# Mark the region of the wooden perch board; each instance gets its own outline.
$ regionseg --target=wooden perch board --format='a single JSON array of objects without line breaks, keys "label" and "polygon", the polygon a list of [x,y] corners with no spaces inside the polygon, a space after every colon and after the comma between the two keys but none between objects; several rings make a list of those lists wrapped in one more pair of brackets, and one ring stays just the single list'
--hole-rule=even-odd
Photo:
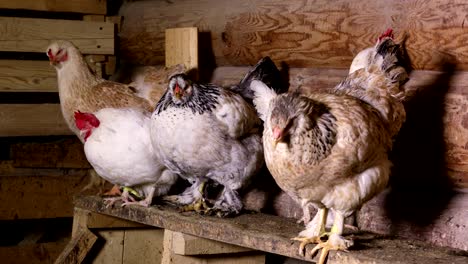
[{"label": "wooden perch board", "polygon": [[[232,218],[223,218],[202,216],[192,213],[180,213],[174,208],[162,206],[146,208],[135,206],[120,207],[118,204],[111,208],[106,208],[102,198],[92,196],[78,197],[75,201],[76,207],[149,225],[163,228],[227,243],[300,259],[305,259],[298,254],[299,243],[290,240],[303,228],[293,220],[265,214],[245,214]],[[352,248],[348,253],[340,252],[331,252],[327,264],[348,263],[374,263],[389,264],[444,263],[462,264],[466,263],[466,257],[456,254],[452,251],[445,249],[433,247],[424,243],[383,237],[371,234],[355,234],[354,239],[358,247]]]},{"label": "wooden perch board", "polygon": [[69,20],[47,19],[24,18],[8,17],[0,17],[0,51],[33,52],[44,52],[51,40],[64,39],[73,42],[80,50],[83,54],[114,54],[114,37],[115,25],[112,23],[87,21]]},{"label": "wooden perch board", "polygon": [[9,9],[20,9],[40,11],[59,12],[72,12],[88,14],[106,14],[107,0],[69,0],[65,1],[49,0],[24,0],[18,1],[4,0],[0,2],[0,8]]},{"label": "wooden perch board", "polygon": [[2,125],[0,127],[0,136],[36,136],[59,135],[73,135],[73,134],[64,121],[59,104],[0,104],[0,117],[2,121]]},{"label": "wooden perch board", "polygon": [[437,56],[442,54],[451,55],[459,68],[464,70],[468,70],[468,55],[466,17],[468,10],[468,4],[465,0],[437,1],[376,0],[372,1],[350,0],[329,1],[325,0],[312,1],[294,0],[256,0],[240,2],[229,0],[201,0],[195,4],[189,0],[181,0],[176,2],[160,1],[140,1],[128,2],[122,6],[119,13],[126,18],[121,33],[121,50],[124,59],[130,62],[149,65],[162,64],[164,60],[164,28],[197,26],[201,32],[207,32],[209,46],[202,47],[213,51],[213,58],[202,58],[215,61],[217,66],[233,65],[238,66],[252,65],[264,56],[271,56],[274,61],[285,62],[291,67],[314,67],[347,68],[356,54],[361,50],[375,44],[376,38],[391,26],[400,41],[406,33],[408,37],[406,44],[412,64],[415,69],[434,70],[440,65]]}]

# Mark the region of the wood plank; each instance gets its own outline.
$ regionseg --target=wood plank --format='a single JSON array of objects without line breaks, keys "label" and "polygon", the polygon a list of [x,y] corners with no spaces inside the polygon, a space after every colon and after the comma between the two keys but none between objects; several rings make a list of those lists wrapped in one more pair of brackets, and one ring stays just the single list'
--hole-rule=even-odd
[{"label": "wood plank", "polygon": [[52,142],[25,142],[15,143],[10,145],[10,158],[13,162],[13,167],[48,168],[64,168],[87,169],[91,167],[86,158],[81,141],[77,138],[74,137]]},{"label": "wood plank", "polygon": [[[73,170],[56,172],[54,176],[47,176],[41,175],[40,170],[36,169],[28,175],[4,175],[0,176],[0,184],[2,192],[0,192],[0,220],[29,219],[67,217],[73,216],[73,196],[81,192],[83,187],[88,183],[89,179],[88,172],[81,170]],[[90,190],[89,193],[97,193],[97,190]],[[38,175],[33,175],[36,171]]]},{"label": "wood plank", "polygon": [[123,263],[123,255],[125,230],[100,230],[96,231],[98,238],[103,242],[96,255],[92,259],[91,263],[96,264],[121,263]]},{"label": "wood plank", "polygon": [[5,261],[10,264],[22,264],[26,263],[30,264],[34,264],[53,263],[57,258],[60,254],[67,244],[67,242],[49,242],[47,243],[42,243],[25,245],[17,246],[4,246],[0,247],[0,255],[3,261]]},{"label": "wood plank", "polygon": [[172,235],[172,250],[175,254],[184,255],[201,255],[224,254],[231,253],[248,252],[253,250],[251,249],[237,246],[203,238],[190,235],[175,231],[174,231],[169,234]]},{"label": "wood plank", "polygon": [[97,236],[87,229],[80,229],[77,233],[71,240],[59,256],[54,263],[57,264],[81,263],[93,246],[97,239]]},{"label": "wood plank", "polygon": [[50,66],[48,61],[13,60],[0,60],[0,91],[15,92],[27,91],[28,92],[57,92],[57,85],[56,72],[54,68]]},{"label": "wood plank", "polygon": [[[293,220],[265,214],[243,214],[233,218],[222,218],[202,216],[192,213],[180,213],[174,208],[162,206],[146,208],[134,206],[123,207],[117,206],[110,208],[105,207],[101,198],[94,196],[78,197],[75,202],[76,207],[92,211],[171,230],[177,230],[184,233],[232,244],[300,259],[305,259],[298,254],[299,243],[290,240],[303,228]],[[354,238],[358,248],[351,249],[348,253],[338,252],[331,252],[329,257],[328,264],[343,263],[344,258],[348,261],[373,261],[384,264],[389,263],[466,263],[466,257],[456,255],[446,249],[433,247],[421,242],[382,237],[370,234],[355,234]]]},{"label": "wood plank", "polygon": [[0,128],[0,136],[36,136],[59,135],[73,135],[73,134],[63,119],[59,104],[0,104],[0,117],[2,121],[2,125]]},{"label": "wood plank", "polygon": [[100,14],[104,15],[107,11],[107,0],[70,0],[66,1],[46,0],[24,0],[20,1],[0,1],[0,8],[9,9],[20,9],[41,11],[58,12],[72,12],[90,14]]},{"label": "wood plank", "polygon": [[7,51],[30,52],[44,52],[51,40],[64,39],[73,42],[80,50],[83,54],[114,54],[114,23],[72,20],[44,19],[23,18],[9,17],[0,17],[0,51]]},{"label": "wood plank", "polygon": [[[164,246],[163,258],[161,262],[163,264],[176,264],[180,263],[189,264],[265,264],[265,254],[262,252],[248,252],[228,254],[208,255],[205,256],[201,255],[197,256],[181,255],[177,254],[174,250],[173,246],[178,243],[173,239],[177,237],[173,233],[178,233],[166,229],[164,232],[164,237],[163,248]],[[219,242],[212,241],[212,244],[219,243]],[[224,245],[226,243],[220,243]]]},{"label": "wood plank", "polygon": [[198,28],[192,27],[187,28],[176,28],[166,29],[165,34],[165,55],[166,53],[165,63],[166,67],[170,67],[179,64],[184,64],[187,70],[194,69],[198,68]]},{"label": "wood plank", "polygon": [[132,229],[126,229],[125,232],[124,242],[123,257],[123,264],[144,264],[161,263],[163,251],[164,229],[142,229],[138,230]]},{"label": "wood plank", "polygon": [[289,1],[277,0],[257,0],[241,2],[226,0],[201,0],[194,4],[189,0],[182,0],[174,3],[165,1],[141,1],[129,2],[121,6],[120,13],[126,19],[121,32],[121,52],[124,59],[130,62],[149,65],[161,64],[164,60],[164,28],[198,26],[201,32],[209,32],[209,46],[202,47],[213,51],[213,58],[200,58],[207,60],[213,59],[217,66],[233,65],[238,66],[252,65],[262,57],[268,55],[275,61],[288,63],[289,67],[316,67],[347,68],[356,54],[361,50],[374,44],[377,37],[389,27],[394,28],[398,39],[402,39],[404,34],[408,35],[407,48],[414,69],[435,70],[441,64],[436,58],[443,53],[452,55],[459,69],[468,70],[468,48],[465,44],[468,28],[464,26],[468,7],[468,3],[463,0],[441,1],[435,0],[415,1],[397,0],[393,1],[379,0],[368,2],[357,0],[347,0],[329,1],[325,0],[311,1],[293,0]]},{"label": "wood plank", "polygon": [[140,223],[129,221],[119,218],[114,217],[107,215],[100,214],[79,208],[74,208],[73,221],[72,236],[79,228],[84,227],[91,229],[108,228],[118,228],[122,229],[129,228],[147,228],[149,227]]}]

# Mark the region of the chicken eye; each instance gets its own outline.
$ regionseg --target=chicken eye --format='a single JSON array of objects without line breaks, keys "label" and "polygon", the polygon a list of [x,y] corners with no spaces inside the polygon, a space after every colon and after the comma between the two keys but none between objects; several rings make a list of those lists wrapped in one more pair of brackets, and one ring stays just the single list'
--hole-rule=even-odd
[{"label": "chicken eye", "polygon": [[56,55],[58,55],[62,53],[63,51],[63,49],[59,49]]}]

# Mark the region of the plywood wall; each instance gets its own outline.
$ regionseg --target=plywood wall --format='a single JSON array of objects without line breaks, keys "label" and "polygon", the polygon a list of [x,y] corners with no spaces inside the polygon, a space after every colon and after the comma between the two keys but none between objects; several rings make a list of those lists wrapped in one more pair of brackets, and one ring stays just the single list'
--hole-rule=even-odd
[{"label": "plywood wall", "polygon": [[119,12],[125,17],[121,33],[121,51],[124,58],[135,63],[150,65],[164,63],[164,29],[174,27],[198,27],[208,39],[206,49],[213,50],[213,56],[200,57],[200,62],[214,59],[218,66],[228,65],[232,66],[251,65],[263,56],[270,55],[276,62],[284,61],[291,67],[314,67],[347,68],[355,54],[360,50],[373,44],[379,34],[389,27],[395,28],[398,39],[407,36],[407,49],[414,69],[439,69],[439,56],[451,54],[459,69],[468,70],[468,29],[465,24],[468,12],[468,2],[464,0],[377,0],[373,1],[347,0],[330,1],[326,0],[254,0],[250,1],[216,0],[180,0],[176,1],[141,1],[124,3]]}]

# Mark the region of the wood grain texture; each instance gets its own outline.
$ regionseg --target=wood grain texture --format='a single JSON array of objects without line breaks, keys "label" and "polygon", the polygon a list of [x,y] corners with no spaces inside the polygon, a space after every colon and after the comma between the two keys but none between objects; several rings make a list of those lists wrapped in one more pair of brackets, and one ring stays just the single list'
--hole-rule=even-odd
[{"label": "wood grain texture", "polygon": [[[83,187],[88,183],[89,177],[86,171],[63,171],[55,170],[55,172],[48,171],[50,176],[45,175],[37,169],[33,170],[29,170],[28,174],[20,172],[17,174],[1,174],[0,179],[1,191],[0,220],[31,219],[65,217],[71,217],[73,214],[73,196],[81,192]],[[96,189],[91,191],[91,193],[97,193]]]},{"label": "wood grain texture", "polygon": [[90,14],[106,14],[106,7],[107,0],[70,0],[66,1],[46,0],[26,0],[16,1],[8,0],[4,0],[0,2],[0,8],[11,9],[20,9],[41,11],[58,12],[72,12]]},{"label": "wood grain texture", "polygon": [[[348,68],[353,57],[361,50],[375,44],[376,38],[390,26],[396,31],[398,41],[403,39],[403,35],[407,35],[406,45],[412,65],[416,69],[437,69],[439,62],[436,58],[441,54],[451,54],[459,69],[468,69],[468,30],[465,26],[468,3],[463,0],[414,0],[378,1],[340,0],[336,1],[318,0],[297,0],[285,1],[281,0],[251,1],[207,0],[196,1],[182,0],[177,2],[157,1],[147,1],[127,2],[120,8],[120,15],[125,17],[121,32],[121,51],[124,58],[131,62],[149,65],[164,64],[164,29],[175,27],[198,27],[200,32],[206,32],[210,35],[209,46],[200,48],[212,50],[215,61],[218,66],[232,66],[251,65],[267,54],[275,61],[287,63],[291,67],[315,67]],[[212,58],[200,57],[200,64]]]},{"label": "wood grain texture", "polygon": [[[132,206],[124,207],[116,206],[112,208],[106,208],[101,198],[88,196],[76,198],[76,207],[96,212],[171,230],[177,230],[184,233],[227,243],[300,259],[306,259],[298,254],[299,241],[293,242],[290,238],[295,237],[302,227],[294,222],[294,220],[265,214],[243,214],[233,218],[224,218],[201,216],[194,213],[181,213],[170,207],[151,207],[147,208]],[[423,263],[466,263],[466,257],[456,255],[449,251],[431,246],[420,242],[395,239],[390,239],[369,234],[355,234],[354,239],[360,247],[352,249],[348,252],[330,252],[327,264],[342,263],[377,263],[385,264],[390,263],[404,263],[408,264]]]},{"label": "wood grain texture", "polygon": [[13,167],[34,168],[60,168],[83,169],[91,168],[91,166],[88,162],[84,153],[83,145],[77,137],[73,137],[51,142],[29,142],[15,143],[10,145],[10,157]]},{"label": "wood grain texture", "polygon": [[73,135],[73,134],[66,124],[63,118],[59,104],[0,104],[0,119],[2,120],[2,124],[0,127],[0,136],[36,136],[59,135]]},{"label": "wood grain texture", "polygon": [[17,246],[0,247],[0,255],[3,261],[12,264],[23,264],[25,263],[34,264],[53,263],[60,254],[67,244],[66,242],[50,242],[44,243],[32,244]]},{"label": "wood grain texture", "polygon": [[198,68],[198,29],[193,27],[188,28],[176,28],[166,29],[165,34],[165,66],[170,67],[174,66],[178,64],[183,64],[189,70]]},{"label": "wood grain texture", "polygon": [[183,233],[175,231],[165,235],[172,235],[172,250],[175,254],[182,255],[205,255],[220,254],[235,253],[251,251],[253,250],[251,249],[237,246],[203,238],[185,234]]},{"label": "wood grain texture", "polygon": [[91,249],[98,238],[97,236],[93,234],[89,229],[83,228],[78,231],[58,257],[53,264],[62,264],[77,263],[81,263]]},{"label": "wood grain texture", "polygon": [[114,24],[105,22],[82,21],[74,20],[43,19],[8,17],[0,17],[0,51],[35,52],[45,52],[48,45],[52,40],[63,39],[73,42],[80,50],[83,54],[114,54]]},{"label": "wood grain texture", "polygon": [[6,91],[10,92],[14,91],[41,92],[57,92],[57,82],[55,69],[49,65],[48,61],[11,60],[0,60],[0,91]]}]

